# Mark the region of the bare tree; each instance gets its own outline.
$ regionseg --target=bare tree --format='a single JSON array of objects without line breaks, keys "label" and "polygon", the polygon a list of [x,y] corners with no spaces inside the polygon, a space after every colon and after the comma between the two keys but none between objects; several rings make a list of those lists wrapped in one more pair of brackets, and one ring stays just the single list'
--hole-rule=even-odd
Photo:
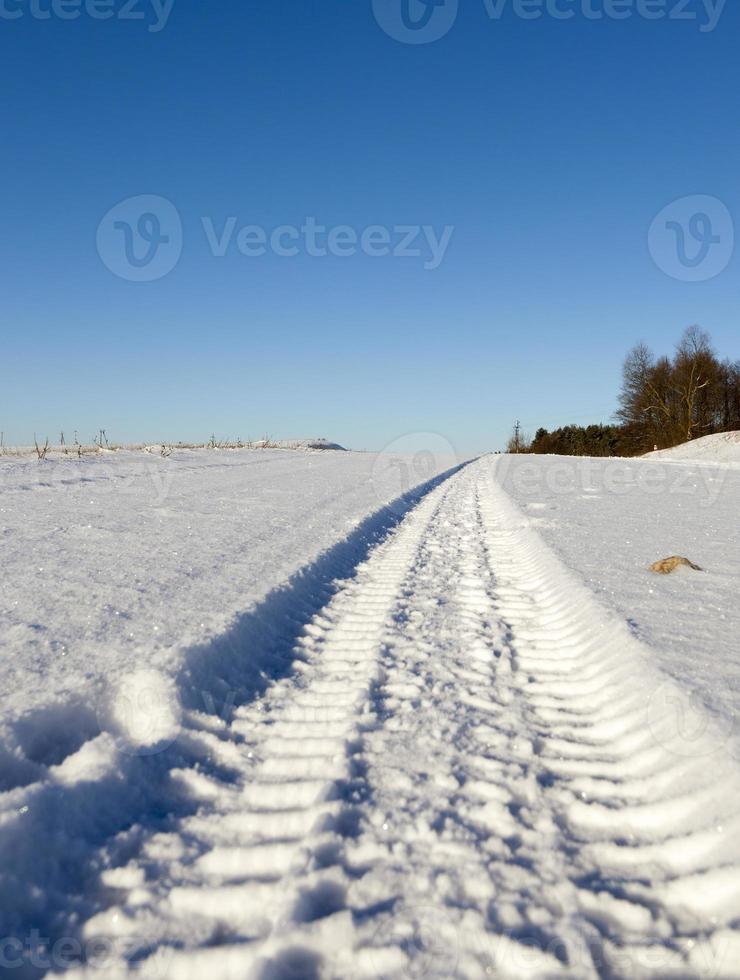
[{"label": "bare tree", "polygon": [[[673,373],[674,377],[673,389],[678,399],[680,424],[685,441],[693,440],[696,428],[708,430],[711,424],[706,407],[702,405],[702,395],[717,377],[717,359],[712,348],[709,335],[697,326],[693,326],[686,329],[677,347]],[[700,411],[704,407],[704,412]]]},{"label": "bare tree", "polygon": [[49,440],[47,436],[43,447],[40,447],[37,440],[36,434],[34,432],[34,442],[35,448],[39,461],[43,461],[46,459],[49,448]]}]

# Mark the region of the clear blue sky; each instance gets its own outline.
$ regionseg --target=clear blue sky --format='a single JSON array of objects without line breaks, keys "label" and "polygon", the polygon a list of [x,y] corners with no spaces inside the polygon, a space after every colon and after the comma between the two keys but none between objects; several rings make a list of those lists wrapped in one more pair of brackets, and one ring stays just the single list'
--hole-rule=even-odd
[{"label": "clear blue sky", "polygon": [[[731,1],[714,32],[702,32],[704,0],[692,0],[700,21],[590,20],[579,11],[571,21],[522,20],[510,9],[493,22],[482,0],[463,0],[454,28],[433,44],[404,45],[380,30],[369,0],[225,0],[222,4],[177,0],[163,31],[147,30],[157,20],[147,0],[138,2],[148,21],[36,19],[25,0],[2,0],[23,17],[0,20],[2,173],[0,426],[8,443],[75,429],[86,439],[101,425],[116,440],[323,435],[356,448],[379,448],[407,431],[439,431],[463,454],[501,446],[516,416],[529,428],[608,419],[614,409],[622,356],[638,338],[668,351],[686,324],[699,323],[711,332],[721,353],[739,358],[740,251],[721,275],[705,283],[675,281],[657,268],[647,249],[652,217],[673,200],[698,193],[719,197],[740,222],[740,8]],[[439,269],[425,270],[420,258],[242,256],[234,246],[223,259],[212,256],[200,221],[205,215],[219,230],[230,215],[241,225],[301,225],[308,215],[324,225],[454,225],[452,242]],[[166,277],[144,284],[119,278],[106,269],[95,246],[99,221],[120,200],[143,194],[167,197],[181,215],[185,243],[180,261]]]}]

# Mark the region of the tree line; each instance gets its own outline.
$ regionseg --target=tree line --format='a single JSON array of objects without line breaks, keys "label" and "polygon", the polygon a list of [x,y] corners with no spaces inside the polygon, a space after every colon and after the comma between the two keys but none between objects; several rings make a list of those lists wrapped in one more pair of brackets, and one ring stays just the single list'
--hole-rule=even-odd
[{"label": "tree line", "polygon": [[538,429],[532,441],[518,434],[509,441],[509,451],[597,456],[635,456],[652,450],[668,448],[708,434],[740,430],[740,361],[720,360],[706,332],[695,326],[687,329],[676,346],[673,356],[656,357],[646,344],[640,342],[628,353],[623,366],[623,376],[615,424],[582,426],[570,425],[551,432],[543,428]]}]

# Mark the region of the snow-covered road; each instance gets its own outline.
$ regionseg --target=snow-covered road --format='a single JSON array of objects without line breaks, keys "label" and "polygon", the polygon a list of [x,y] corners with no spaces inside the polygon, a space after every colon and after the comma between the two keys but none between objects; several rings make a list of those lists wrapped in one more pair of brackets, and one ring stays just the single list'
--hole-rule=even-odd
[{"label": "snow-covered road", "polygon": [[[648,648],[561,563],[502,489],[489,456],[426,488],[417,504],[307,617],[293,648],[293,668],[277,675],[232,715],[184,706],[175,720],[161,699],[151,703],[173,730],[157,752],[129,756],[112,774],[104,755],[120,751],[110,734],[98,735],[52,770],[48,783],[16,790],[0,824],[0,850],[20,874],[33,863],[24,842],[78,817],[80,805],[129,813],[122,827],[97,819],[96,857],[76,877],[67,870],[44,884],[60,890],[43,922],[54,944],[49,965],[74,967],[71,976],[286,980],[329,978],[718,977],[740,977],[740,768],[727,733],[653,664]],[[57,947],[62,936],[73,937],[66,962]],[[68,848],[75,834],[57,837]]]}]

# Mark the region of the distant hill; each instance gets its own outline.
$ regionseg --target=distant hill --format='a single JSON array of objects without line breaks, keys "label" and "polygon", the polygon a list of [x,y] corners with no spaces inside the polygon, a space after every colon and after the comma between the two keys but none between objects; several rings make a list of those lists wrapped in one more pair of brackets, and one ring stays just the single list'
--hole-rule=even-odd
[{"label": "distant hill", "polygon": [[329,450],[336,451],[347,451],[346,448],[337,443],[331,442],[323,438],[316,439],[306,439],[270,440],[260,440],[252,444],[257,448],[265,447],[270,448],[297,449]]}]

